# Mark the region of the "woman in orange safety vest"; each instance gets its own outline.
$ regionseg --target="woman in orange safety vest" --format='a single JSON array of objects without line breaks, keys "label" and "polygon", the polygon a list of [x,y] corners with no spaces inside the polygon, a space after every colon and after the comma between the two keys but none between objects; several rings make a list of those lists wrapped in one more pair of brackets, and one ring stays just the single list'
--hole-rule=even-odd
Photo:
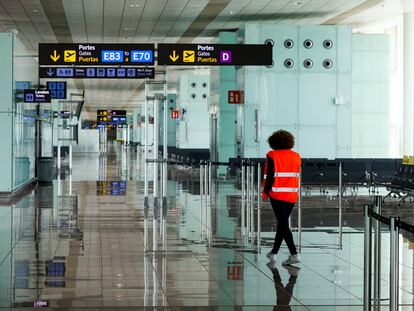
[{"label": "woman in orange safety vest", "polygon": [[289,218],[293,208],[298,199],[301,158],[299,154],[291,150],[294,145],[294,138],[292,134],[283,130],[278,130],[268,138],[268,142],[272,150],[267,153],[263,185],[262,197],[267,201],[268,197],[277,220],[277,229],[272,250],[265,256],[272,261],[276,261],[276,256],[284,239],[289,249],[290,255],[282,264],[287,265],[295,264],[300,262],[289,225]]}]

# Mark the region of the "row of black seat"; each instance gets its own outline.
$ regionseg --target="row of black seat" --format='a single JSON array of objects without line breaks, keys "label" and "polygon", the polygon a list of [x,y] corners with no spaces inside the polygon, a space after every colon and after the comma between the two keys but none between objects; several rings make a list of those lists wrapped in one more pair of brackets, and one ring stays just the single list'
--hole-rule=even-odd
[{"label": "row of black seat", "polygon": [[396,174],[389,185],[387,185],[389,190],[396,193],[401,192],[410,192],[414,191],[414,165],[405,164],[401,164]]},{"label": "row of black seat", "polygon": [[[192,165],[200,163],[200,161],[205,161],[209,160],[210,154],[210,150],[208,149],[182,149],[168,146],[168,154],[169,158],[187,165]],[[162,150],[162,146],[160,146],[159,148],[160,152]]]},{"label": "row of black seat", "polygon": [[[351,158],[340,158],[332,160],[320,158],[321,159],[311,158],[302,158],[302,184],[307,185],[337,185],[339,182],[339,167],[342,166],[342,183],[346,185],[373,185],[377,183],[390,184],[397,174],[398,170],[402,163],[402,159],[385,159]],[[232,165],[239,165],[243,162],[254,163],[264,163],[266,159],[248,158],[234,158],[229,160]]]}]

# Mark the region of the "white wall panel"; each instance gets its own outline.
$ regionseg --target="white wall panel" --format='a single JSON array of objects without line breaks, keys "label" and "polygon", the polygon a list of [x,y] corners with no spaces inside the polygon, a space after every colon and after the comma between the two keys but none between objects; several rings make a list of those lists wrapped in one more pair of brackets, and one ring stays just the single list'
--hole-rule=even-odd
[{"label": "white wall panel", "polygon": [[[258,25],[250,24],[245,27],[245,43],[262,43],[268,39],[274,40],[273,57],[274,65],[269,68],[264,66],[250,67],[244,67],[244,82],[240,83],[245,91],[243,140],[244,144],[240,155],[246,157],[262,157],[268,149],[267,138],[274,131],[281,129],[289,130],[296,136],[297,142],[296,150],[300,152],[304,157],[349,157],[351,153],[351,108],[351,28],[347,26],[298,26]],[[303,63],[307,59],[311,59],[314,65],[310,68],[306,68]],[[328,58],[332,63],[331,68],[324,68],[323,63]],[[306,48],[303,42],[308,39],[312,41],[312,48]],[[326,48],[323,43],[326,39],[332,42],[331,48]],[[284,64],[287,59],[293,60],[293,64],[290,68]],[[288,39],[292,40],[293,45],[289,47],[284,44]],[[259,111],[259,123],[255,122],[256,109]],[[338,53],[338,47],[348,51]]]}]

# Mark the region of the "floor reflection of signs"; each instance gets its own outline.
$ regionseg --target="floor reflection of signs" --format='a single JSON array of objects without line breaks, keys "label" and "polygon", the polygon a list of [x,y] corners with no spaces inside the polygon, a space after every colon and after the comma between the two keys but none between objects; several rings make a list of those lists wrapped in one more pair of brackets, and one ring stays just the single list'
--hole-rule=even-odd
[{"label": "floor reflection of signs", "polygon": [[230,280],[243,280],[243,262],[227,262],[227,279]]},{"label": "floor reflection of signs", "polygon": [[100,196],[104,196],[108,195],[111,196],[126,195],[126,181],[97,181],[97,195]]}]

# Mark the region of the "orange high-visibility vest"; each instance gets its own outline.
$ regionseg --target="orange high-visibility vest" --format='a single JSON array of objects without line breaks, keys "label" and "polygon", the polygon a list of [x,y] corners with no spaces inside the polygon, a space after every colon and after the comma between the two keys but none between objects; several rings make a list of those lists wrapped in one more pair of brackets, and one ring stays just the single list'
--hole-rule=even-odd
[{"label": "orange high-visibility vest", "polygon": [[[272,188],[269,194],[272,198],[279,200],[295,203],[297,202],[299,193],[301,158],[299,154],[291,150],[271,150],[267,155],[273,160],[274,166],[274,178]],[[266,174],[264,178],[266,179]],[[266,168],[267,170],[267,163]]]}]

